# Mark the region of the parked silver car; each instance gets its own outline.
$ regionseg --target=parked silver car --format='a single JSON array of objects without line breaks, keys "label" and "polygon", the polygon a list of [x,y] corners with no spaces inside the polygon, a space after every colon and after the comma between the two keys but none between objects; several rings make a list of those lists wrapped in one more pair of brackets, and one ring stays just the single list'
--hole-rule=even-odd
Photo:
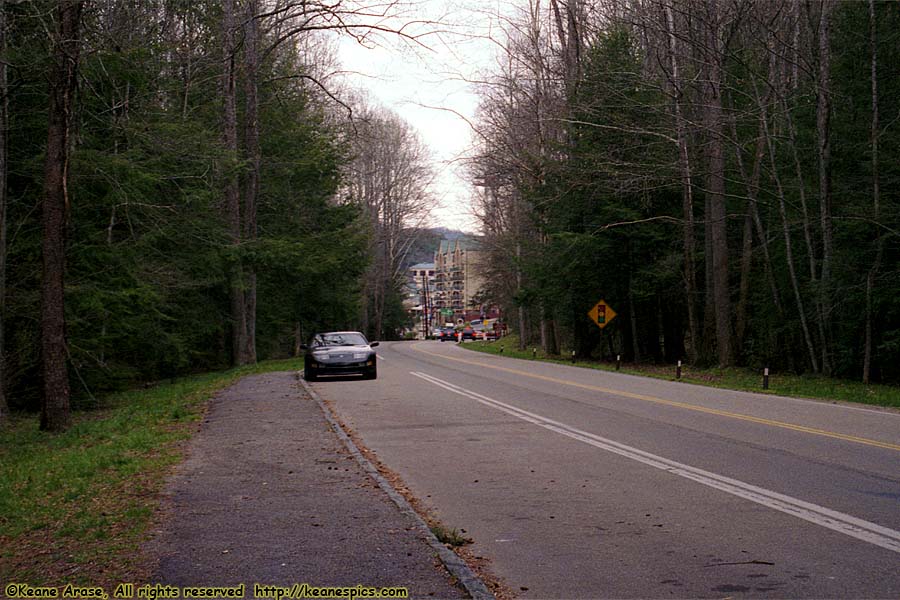
[{"label": "parked silver car", "polygon": [[316,381],[320,376],[337,375],[362,375],[363,379],[373,380],[377,378],[376,352],[371,348],[379,345],[378,341],[370,343],[362,333],[354,331],[319,332],[311,338],[310,343],[301,345],[301,349],[306,351],[304,359],[304,378],[308,381]]}]

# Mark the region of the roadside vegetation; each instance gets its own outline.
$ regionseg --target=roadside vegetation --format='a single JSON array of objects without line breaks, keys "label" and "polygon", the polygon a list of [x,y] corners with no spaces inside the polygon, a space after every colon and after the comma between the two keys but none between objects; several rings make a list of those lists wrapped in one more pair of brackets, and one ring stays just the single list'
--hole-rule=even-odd
[{"label": "roadside vegetation", "polygon": [[[482,191],[472,197],[484,231],[482,276],[491,283],[484,299],[496,305],[525,340],[553,356],[566,346],[580,358],[615,359],[617,351],[630,363],[674,363],[678,358],[693,366],[759,368],[892,385],[900,384],[900,194],[900,139],[895,126],[900,93],[900,13],[895,2],[719,2],[712,0],[594,3],[583,0],[532,2],[511,13],[496,42],[501,59],[480,77],[476,146],[469,164],[471,182]],[[600,300],[620,316],[595,328]],[[816,396],[820,383],[796,391]]]},{"label": "roadside vegetation", "polygon": [[142,581],[147,567],[139,549],[157,515],[159,496],[166,476],[183,455],[183,443],[196,428],[212,395],[248,374],[300,369],[300,359],[265,362],[226,371],[190,376],[159,383],[148,388],[114,394],[101,399],[93,409],[74,412],[72,425],[66,432],[50,435],[37,429],[37,415],[15,416],[0,432],[0,582],[26,582],[32,585],[57,585],[62,581],[90,586]]},{"label": "roadside vegetation", "polygon": [[[770,371],[769,389],[763,390],[763,371],[746,368],[722,368],[714,367],[704,368],[683,364],[680,381],[712,387],[792,397],[851,402],[888,407],[900,408],[900,387],[886,385],[864,384],[860,382],[813,375],[798,375],[789,373]],[[510,335],[496,341],[485,342],[479,341],[462,344],[465,349],[523,359],[573,365],[578,367],[612,371],[616,371],[616,362],[580,359],[572,363],[570,350],[554,355],[546,354],[538,344],[521,351],[518,335]],[[676,381],[676,364],[622,363],[620,369],[622,373]]]},{"label": "roadside vegetation", "polygon": [[[381,20],[397,12],[389,6],[381,18],[343,3],[313,7],[300,2],[65,2],[0,2],[0,271],[0,424],[12,413],[45,409],[41,429],[58,432],[70,426],[69,411],[98,396],[156,380],[218,370],[289,355],[318,328],[361,329],[374,339],[392,339],[406,322],[398,273],[411,247],[425,236],[410,224],[423,222],[431,200],[428,156],[416,133],[401,117],[371,101],[339,77],[336,37],[352,31],[354,39],[392,35]],[[67,65],[51,74],[50,65]]]}]

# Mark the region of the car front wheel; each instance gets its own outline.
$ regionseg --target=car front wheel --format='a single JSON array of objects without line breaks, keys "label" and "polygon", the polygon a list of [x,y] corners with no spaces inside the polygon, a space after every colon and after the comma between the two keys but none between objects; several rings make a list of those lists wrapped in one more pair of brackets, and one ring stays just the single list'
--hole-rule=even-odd
[{"label": "car front wheel", "polygon": [[307,369],[308,370],[304,370],[304,379],[309,382],[312,382],[317,380],[317,379],[316,375],[309,370]]}]

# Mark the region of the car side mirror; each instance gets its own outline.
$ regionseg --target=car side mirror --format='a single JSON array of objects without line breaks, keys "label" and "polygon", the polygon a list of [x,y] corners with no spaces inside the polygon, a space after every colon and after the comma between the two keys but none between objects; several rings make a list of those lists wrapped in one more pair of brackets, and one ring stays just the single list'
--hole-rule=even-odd
[{"label": "car side mirror", "polygon": [[299,348],[302,350],[308,350],[309,348],[307,344],[300,344]]},{"label": "car side mirror", "polygon": [[375,347],[379,345],[379,342],[377,341],[369,343],[370,347]]}]

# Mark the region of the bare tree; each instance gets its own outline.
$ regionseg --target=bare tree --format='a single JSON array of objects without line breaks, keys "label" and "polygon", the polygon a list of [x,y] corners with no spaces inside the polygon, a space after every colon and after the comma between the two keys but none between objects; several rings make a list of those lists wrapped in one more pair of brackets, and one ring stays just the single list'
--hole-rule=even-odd
[{"label": "bare tree", "polygon": [[[230,284],[233,361],[236,366],[256,362],[256,274],[253,266],[241,260],[241,249],[257,238],[257,211],[260,175],[259,90],[262,64],[285,44],[300,48],[298,40],[315,32],[329,31],[350,35],[362,44],[374,44],[377,37],[384,35],[398,36],[415,43],[419,36],[407,31],[406,25],[395,20],[401,3],[394,0],[340,0],[330,3],[314,3],[298,0],[223,0],[223,42],[224,60],[222,83],[224,107],[223,120],[223,143],[233,162],[224,174],[224,210],[229,226],[234,253]],[[243,79],[245,99],[243,146],[238,134],[237,90],[239,74]],[[311,81],[333,100],[340,102],[315,73],[315,68],[296,76]],[[236,161],[240,157],[246,160],[243,196]],[[238,54],[242,54],[242,69],[238,69]]]},{"label": "bare tree", "polygon": [[525,349],[530,341],[526,305],[519,300],[524,288],[523,244],[530,222],[518,189],[507,180],[509,173],[505,173],[502,166],[491,161],[498,156],[490,153],[478,157],[473,164],[473,180],[485,191],[477,197],[478,206],[476,211],[484,232],[483,249],[487,256],[485,275],[492,287],[487,291],[495,303],[506,306],[516,306],[516,317],[520,349]]},{"label": "bare tree", "polygon": [[823,372],[830,375],[831,371],[829,344],[827,337],[827,324],[832,309],[831,300],[831,267],[833,256],[833,235],[831,185],[831,111],[830,28],[831,0],[823,0],[820,5],[818,58],[819,62],[817,89],[816,124],[818,145],[817,154],[819,173],[819,201],[822,242],[822,260],[821,264],[820,289],[818,297],[819,323],[823,333],[821,348],[821,359]]},{"label": "bare tree", "polygon": [[731,119],[732,136],[735,141],[735,153],[742,180],[746,182],[747,206],[744,225],[742,249],[740,292],[736,323],[736,343],[738,348],[742,346],[747,326],[748,299],[751,275],[753,246],[751,234],[754,230],[764,257],[763,261],[766,278],[769,284],[773,304],[779,317],[783,319],[785,315],[777,282],[775,278],[767,233],[759,212],[759,198],[763,159],[766,155],[768,136],[767,122],[768,116],[766,109],[769,101],[768,97],[760,102],[759,126],[751,170],[748,174],[745,166],[742,149],[740,145],[735,119]]},{"label": "bare tree", "polygon": [[5,380],[6,378],[4,324],[6,300],[7,219],[7,144],[8,118],[8,91],[7,68],[6,16],[7,6],[6,0],[0,0],[0,425],[8,418],[9,409],[6,394]]},{"label": "bare tree", "polygon": [[705,0],[704,7],[703,39],[705,43],[703,79],[704,123],[706,136],[707,176],[708,229],[710,236],[712,289],[708,291],[708,301],[711,297],[714,308],[717,356],[720,366],[730,366],[733,362],[733,350],[730,307],[725,187],[724,125],[723,118],[723,85],[725,54],[725,16],[718,0]]},{"label": "bare tree", "polygon": [[[876,11],[874,0],[869,0],[869,19],[871,52],[870,59],[871,83],[871,102],[872,106],[871,129],[873,218],[877,224],[880,220],[881,210],[881,197],[879,181],[879,121],[878,76],[878,56],[877,47],[878,41]],[[873,263],[868,271],[866,281],[864,358],[862,380],[866,384],[870,382],[873,339],[873,304],[872,299],[877,275],[880,270],[884,251],[884,239],[879,228],[875,234],[876,253]]]},{"label": "bare tree", "polygon": [[667,3],[665,7],[671,82],[676,133],[678,144],[679,165],[681,172],[683,222],[684,270],[684,278],[689,330],[690,344],[688,348],[688,357],[691,362],[697,361],[697,346],[699,339],[699,328],[696,311],[696,272],[695,229],[692,167],[688,139],[688,125],[684,117],[682,107],[683,85],[679,66],[676,27],[672,6]]},{"label": "bare tree", "polygon": [[391,295],[398,290],[404,276],[405,258],[415,238],[415,231],[424,221],[433,205],[433,198],[429,189],[434,176],[427,164],[428,158],[425,146],[406,122],[396,115],[382,109],[357,109],[358,119],[354,138],[355,154],[348,175],[348,195],[361,206],[368,223],[370,234],[370,255],[372,259],[365,281],[368,296],[372,305],[364,307],[363,320],[372,334],[382,337],[389,334],[385,329],[386,303]]},{"label": "bare tree", "polygon": [[[561,48],[562,61],[564,66],[564,81],[567,98],[573,99],[580,76],[582,57],[585,42],[584,37],[585,22],[583,0],[550,0],[550,5],[557,27],[557,33]],[[562,3],[562,10],[559,8]]]},{"label": "bare tree", "polygon": [[[261,159],[259,122],[260,32],[258,16],[259,9],[258,0],[247,0],[243,31],[244,45],[245,129],[245,153],[248,166],[245,178],[244,211],[242,236],[244,241],[251,242],[257,239],[257,207],[259,190]],[[257,278],[254,266],[247,266],[244,270],[245,288],[243,295],[246,324],[246,334],[241,359],[251,364],[257,362],[256,341]]]},{"label": "bare tree", "polygon": [[239,149],[237,107],[237,58],[236,17],[234,0],[224,0],[222,8],[223,61],[222,84],[223,110],[223,143],[230,163],[224,170],[224,209],[229,229],[230,242],[235,251],[232,261],[230,276],[230,298],[232,333],[232,361],[235,366],[246,364],[250,361],[247,351],[248,330],[247,319],[247,308],[244,296],[244,272],[240,255],[240,247],[242,235],[239,179],[235,164],[240,154]]},{"label": "bare tree", "polygon": [[[778,200],[779,213],[781,217],[782,230],[785,247],[785,259],[787,263],[788,271],[798,310],[799,317],[811,364],[815,373],[819,372],[819,368],[815,348],[810,331],[806,314],[805,305],[794,262],[793,247],[788,221],[784,188],[779,175],[775,147],[762,100],[757,89],[757,100],[760,105],[761,122],[768,152],[772,175],[776,188]],[[774,61],[770,60],[770,72]]]},{"label": "bare tree", "polygon": [[69,200],[67,188],[69,148],[69,135],[80,45],[80,25],[83,2],[78,0],[61,0],[57,10],[58,28],[53,40],[53,62],[50,75],[50,100],[47,151],[45,164],[42,218],[43,233],[42,244],[43,276],[41,290],[41,312],[43,383],[40,426],[41,430],[60,431],[68,428],[70,420],[69,384],[67,370],[67,349],[64,301],[65,233]]},{"label": "bare tree", "polygon": [[[582,2],[578,0],[554,1],[545,6],[538,0],[530,0],[526,7],[506,21],[507,39],[497,41],[502,50],[499,74],[488,77],[481,90],[482,103],[479,127],[483,145],[474,161],[481,166],[473,170],[474,178],[486,185],[488,198],[506,198],[496,206],[509,211],[503,219],[508,229],[488,246],[503,247],[502,260],[516,272],[520,341],[523,346],[528,343],[530,332],[525,328],[527,308],[521,296],[524,279],[522,264],[530,252],[540,253],[550,240],[545,232],[550,191],[546,185],[549,165],[567,151],[567,119],[571,108],[568,99],[574,97],[579,79],[583,41]],[[559,333],[554,309],[545,298],[538,297],[533,304],[542,349],[551,355],[559,352]],[[525,197],[539,198],[525,203]]]}]

